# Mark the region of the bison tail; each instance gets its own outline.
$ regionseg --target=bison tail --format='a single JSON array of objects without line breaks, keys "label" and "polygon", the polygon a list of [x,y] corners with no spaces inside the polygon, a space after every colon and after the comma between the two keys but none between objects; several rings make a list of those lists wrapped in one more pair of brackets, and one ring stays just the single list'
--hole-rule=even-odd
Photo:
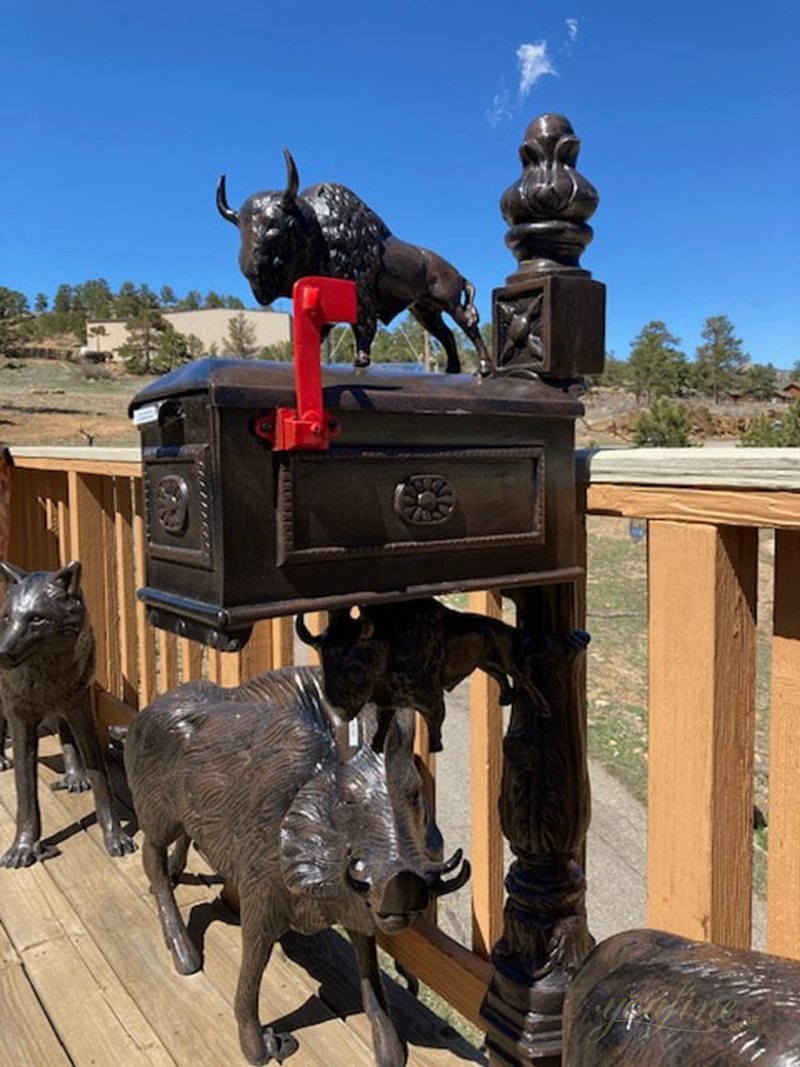
[{"label": "bison tail", "polygon": [[479,319],[478,313],[474,303],[475,289],[474,285],[464,278],[462,292],[462,306],[465,313],[466,325],[470,327],[477,326]]}]

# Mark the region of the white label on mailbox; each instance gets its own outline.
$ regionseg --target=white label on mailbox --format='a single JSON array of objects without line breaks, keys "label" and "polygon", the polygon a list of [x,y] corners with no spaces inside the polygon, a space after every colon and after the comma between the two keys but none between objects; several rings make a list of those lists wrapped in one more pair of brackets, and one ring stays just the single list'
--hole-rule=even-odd
[{"label": "white label on mailbox", "polygon": [[133,413],[133,421],[134,425],[139,426],[158,421],[159,403],[151,403],[135,409]]}]

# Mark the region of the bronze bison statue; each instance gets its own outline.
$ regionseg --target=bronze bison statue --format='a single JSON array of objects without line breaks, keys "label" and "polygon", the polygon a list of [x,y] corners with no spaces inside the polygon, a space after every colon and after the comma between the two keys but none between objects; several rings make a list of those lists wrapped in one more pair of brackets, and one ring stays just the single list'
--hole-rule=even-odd
[{"label": "bronze bison statue", "polygon": [[303,276],[318,275],[354,281],[357,287],[358,317],[353,327],[357,347],[356,364],[363,367],[370,363],[370,350],[380,321],[387,324],[406,308],[445,349],[447,373],[459,373],[460,361],[454,336],[442,318],[443,311],[449,314],[477,348],[481,374],[490,372],[490,359],[478,327],[479,317],[474,302],[474,287],[452,265],[436,253],[398,239],[376,213],[347,187],[332,183],[319,183],[300,192],[297,166],[286,148],[287,185],[283,191],[261,191],[249,197],[238,212],[228,206],[224,174],[218,181],[217,206],[221,216],[239,228],[241,239],[239,263],[258,303],[268,305],[278,297],[291,297],[294,284]]},{"label": "bronze bison statue", "polygon": [[417,708],[428,724],[431,752],[442,750],[441,730],[445,715],[444,692],[451,690],[477,668],[499,681],[501,703],[510,703],[517,686],[541,702],[541,697],[532,682],[530,666],[522,632],[502,622],[480,614],[452,610],[431,598],[363,607],[356,618],[346,609],[331,612],[328,628],[320,635],[311,634],[301,615],[297,617],[297,632],[301,639],[319,652],[323,669],[326,696],[347,719],[357,714],[368,701],[387,711],[402,705]]}]

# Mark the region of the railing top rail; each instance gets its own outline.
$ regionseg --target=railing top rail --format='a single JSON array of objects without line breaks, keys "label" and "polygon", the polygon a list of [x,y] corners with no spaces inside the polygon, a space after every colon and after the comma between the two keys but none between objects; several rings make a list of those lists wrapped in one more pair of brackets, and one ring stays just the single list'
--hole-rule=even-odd
[{"label": "railing top rail", "polygon": [[138,446],[118,447],[70,446],[17,446],[11,445],[10,448],[13,456],[22,466],[26,465],[26,461],[34,459],[51,459],[55,461],[77,461],[89,459],[97,462],[108,461],[115,462],[126,461],[140,463],[141,452]]},{"label": "railing top rail", "polygon": [[800,448],[743,448],[719,446],[700,448],[602,448],[580,451],[576,454],[578,483],[589,485],[607,484],[715,489],[734,489],[800,492]]},{"label": "railing top rail", "polygon": [[141,450],[137,447],[45,446],[30,446],[18,447],[11,445],[10,450],[15,464],[18,468],[56,472],[76,471],[84,474],[136,476],[141,472]]},{"label": "railing top rail", "polygon": [[[613,447],[581,450],[576,453],[576,471],[578,482],[587,485],[609,484],[693,488],[762,490],[800,492],[800,448],[740,448],[723,446],[690,449]],[[61,470],[88,469],[102,474],[102,467],[130,467],[129,473],[136,474],[142,460],[139,447],[39,446],[10,447],[17,466],[25,468]]]}]

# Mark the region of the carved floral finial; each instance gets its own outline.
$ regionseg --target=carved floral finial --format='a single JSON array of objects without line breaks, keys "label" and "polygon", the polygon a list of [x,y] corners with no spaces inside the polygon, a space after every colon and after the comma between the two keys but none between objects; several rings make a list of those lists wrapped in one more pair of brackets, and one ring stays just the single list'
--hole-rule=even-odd
[{"label": "carved floral finial", "polygon": [[562,115],[546,114],[533,120],[527,128],[519,153],[523,166],[522,178],[503,193],[500,205],[503,216],[510,226],[505,241],[519,262],[519,272],[508,281],[533,274],[570,273],[589,274],[579,266],[580,255],[591,240],[593,232],[587,221],[595,211],[599,197],[594,187],[575,170],[580,144],[569,121]]}]

